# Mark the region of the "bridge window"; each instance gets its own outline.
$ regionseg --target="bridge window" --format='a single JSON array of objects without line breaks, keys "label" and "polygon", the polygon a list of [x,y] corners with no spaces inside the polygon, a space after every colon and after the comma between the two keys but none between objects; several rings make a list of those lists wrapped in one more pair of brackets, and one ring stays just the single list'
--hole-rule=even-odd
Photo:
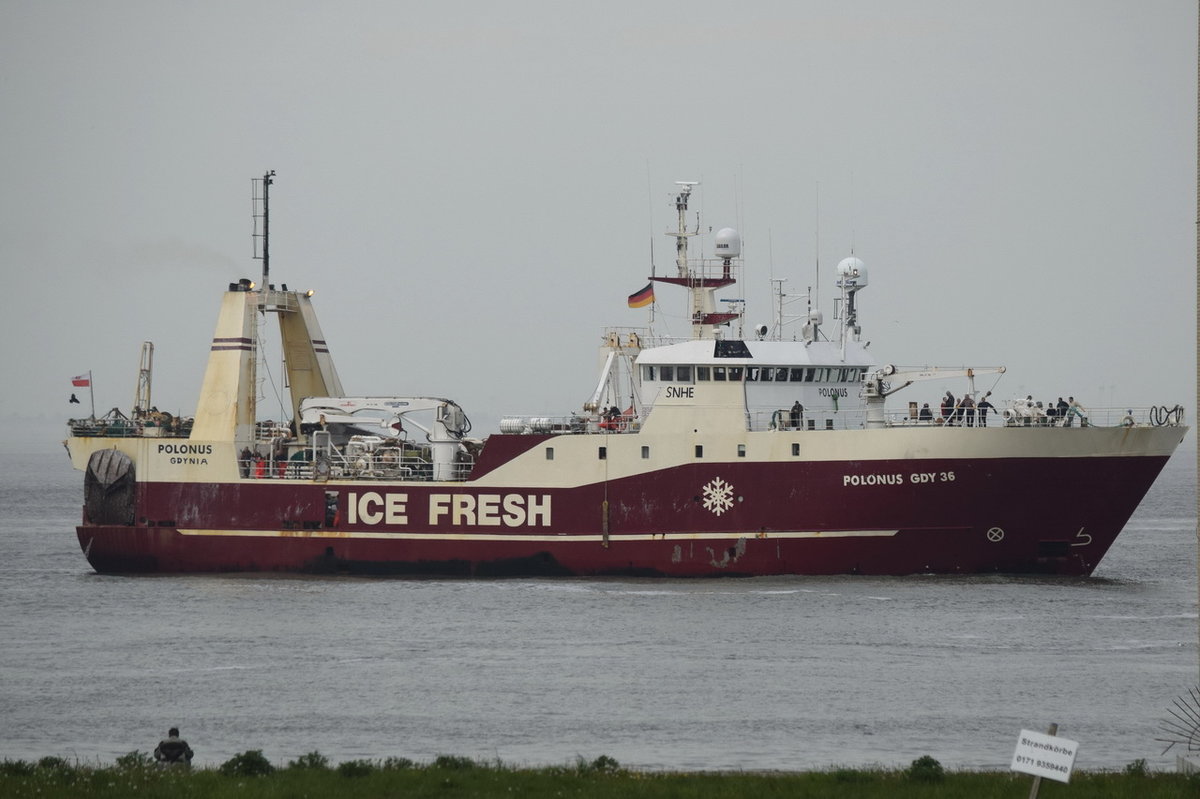
[{"label": "bridge window", "polygon": [[[774,374],[774,370],[770,367],[761,369],[761,375],[756,378],[765,382],[769,382],[773,381]],[[750,376],[753,375],[760,370],[752,368],[748,370],[748,379],[756,379]]]},{"label": "bridge window", "polygon": [[714,349],[713,356],[717,358],[744,358],[748,359],[753,357],[744,341],[738,340],[723,340],[719,339],[714,341]]},{"label": "bridge window", "polygon": [[674,381],[675,378],[674,373],[674,366],[659,366],[659,379],[663,381]]},{"label": "bridge window", "polygon": [[691,370],[691,366],[676,366],[676,382],[691,382],[692,378]]},{"label": "bridge window", "polygon": [[710,367],[706,366],[696,366],[696,377],[697,381],[710,381]]},{"label": "bridge window", "polygon": [[643,381],[654,381],[656,378],[656,367],[652,365],[643,365],[642,369],[643,371]]},{"label": "bridge window", "polygon": [[732,382],[741,382],[743,378],[744,368],[742,367],[729,367],[729,380]]},{"label": "bridge window", "polygon": [[712,368],[713,370],[713,380],[722,382],[726,381],[726,367],[720,366],[716,366]]},{"label": "bridge window", "polygon": [[776,382],[783,382],[788,380],[789,369],[786,367],[778,367],[774,369],[775,374],[774,378]]}]

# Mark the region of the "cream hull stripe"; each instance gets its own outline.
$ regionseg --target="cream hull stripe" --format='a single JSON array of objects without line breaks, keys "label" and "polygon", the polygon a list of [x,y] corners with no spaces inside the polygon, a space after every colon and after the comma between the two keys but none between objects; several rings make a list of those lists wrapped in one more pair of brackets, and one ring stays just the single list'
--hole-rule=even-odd
[{"label": "cream hull stripe", "polygon": [[[179,529],[179,533],[186,536],[336,539],[451,541],[566,542],[602,542],[607,538],[598,534],[568,535],[533,535],[511,534],[367,532],[296,530],[227,530]],[[625,541],[726,540],[743,538],[774,539],[889,537],[896,535],[899,530],[842,530],[838,531],[784,531],[764,533],[705,533],[613,534],[607,537],[608,541]]]}]

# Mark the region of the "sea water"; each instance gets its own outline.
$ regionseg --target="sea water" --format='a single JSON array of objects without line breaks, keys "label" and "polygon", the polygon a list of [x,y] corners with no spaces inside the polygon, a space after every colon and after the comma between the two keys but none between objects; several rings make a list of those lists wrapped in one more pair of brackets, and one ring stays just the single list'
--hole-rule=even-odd
[{"label": "sea water", "polygon": [[904,765],[927,753],[951,768],[1007,768],[1020,730],[1059,725],[1059,734],[1080,742],[1077,768],[1116,769],[1143,757],[1155,768],[1171,768],[1180,746],[1163,756],[1172,702],[1197,684],[1195,452],[1176,455],[1092,578],[998,577],[804,577],[675,581],[633,579],[421,580],[246,575],[121,577],[95,575],[80,552],[73,528],[80,515],[82,479],[61,452],[0,458],[0,760],[51,755],[106,764],[130,750],[150,751],[169,726],[178,726],[202,763],[214,765],[250,748],[281,764],[315,749],[334,761],[395,756],[426,762],[443,753],[524,765],[558,765],[608,754],[627,767],[647,769],[745,770]]}]

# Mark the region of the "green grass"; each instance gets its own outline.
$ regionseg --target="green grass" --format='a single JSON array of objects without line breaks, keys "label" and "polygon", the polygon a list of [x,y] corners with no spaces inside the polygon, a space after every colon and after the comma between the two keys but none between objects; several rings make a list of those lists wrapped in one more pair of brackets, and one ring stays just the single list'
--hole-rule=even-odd
[{"label": "green grass", "polygon": [[[769,797],[861,799],[905,799],[909,797],[1024,798],[1029,795],[1032,777],[1006,772],[944,772],[933,758],[919,758],[909,769],[885,770],[838,769],[799,773],[679,773],[627,771],[608,756],[558,767],[526,768],[498,763],[481,763],[457,756],[441,756],[430,764],[414,764],[405,758],[349,761],[334,765],[316,751],[280,767],[272,765],[256,750],[237,755],[216,769],[159,768],[138,752],[124,755],[115,766],[72,764],[55,757],[36,762],[0,761],[0,796],[18,798],[96,797],[164,799],[224,799],[258,797],[283,799],[359,797],[643,797],[650,799],[689,799],[693,797]],[[1200,798],[1200,776],[1151,773],[1132,764],[1122,772],[1076,772],[1070,784],[1043,781],[1041,798],[1082,797],[1105,799]]]}]

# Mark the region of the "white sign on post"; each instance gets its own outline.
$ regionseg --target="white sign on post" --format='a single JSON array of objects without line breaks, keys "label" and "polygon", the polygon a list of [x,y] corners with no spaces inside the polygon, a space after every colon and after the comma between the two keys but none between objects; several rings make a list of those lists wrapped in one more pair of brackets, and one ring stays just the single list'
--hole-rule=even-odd
[{"label": "white sign on post", "polygon": [[1026,773],[1068,783],[1078,748],[1078,742],[1060,737],[1023,729],[1020,733],[1012,761],[1011,770]]}]

